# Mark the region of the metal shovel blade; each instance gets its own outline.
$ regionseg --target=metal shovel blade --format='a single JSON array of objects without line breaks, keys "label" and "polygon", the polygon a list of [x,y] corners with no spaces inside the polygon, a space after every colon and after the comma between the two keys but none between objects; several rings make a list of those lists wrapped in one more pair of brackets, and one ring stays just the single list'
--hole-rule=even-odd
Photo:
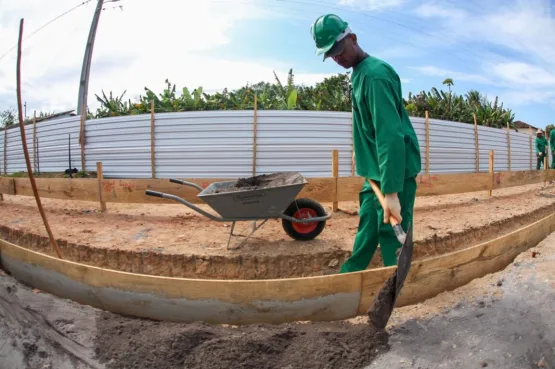
[{"label": "metal shovel blade", "polygon": [[367,312],[370,321],[373,326],[379,329],[384,329],[388,322],[394,308],[397,299],[403,286],[411,265],[413,250],[413,244],[412,229],[410,225],[404,243],[401,249],[398,259],[397,267],[392,276],[385,281],[384,285],[378,294],[372,305]]}]

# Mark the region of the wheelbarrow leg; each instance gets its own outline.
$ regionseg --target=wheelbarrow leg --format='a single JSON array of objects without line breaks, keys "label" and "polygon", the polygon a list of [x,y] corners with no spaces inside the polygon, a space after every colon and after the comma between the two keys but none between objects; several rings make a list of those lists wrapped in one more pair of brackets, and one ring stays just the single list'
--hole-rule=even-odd
[{"label": "wheelbarrow leg", "polygon": [[[248,227],[241,232],[241,234],[235,234],[233,233],[235,226],[235,221],[232,222],[232,228],[231,226],[230,236],[228,240],[227,247],[228,250],[234,250],[240,248],[252,235],[266,223],[268,219],[263,220],[258,226],[254,220],[249,227]],[[239,237],[244,237],[244,239],[240,242],[232,247],[230,247],[232,236]],[[244,236],[243,234],[247,229],[251,229],[250,233],[248,235]]]}]

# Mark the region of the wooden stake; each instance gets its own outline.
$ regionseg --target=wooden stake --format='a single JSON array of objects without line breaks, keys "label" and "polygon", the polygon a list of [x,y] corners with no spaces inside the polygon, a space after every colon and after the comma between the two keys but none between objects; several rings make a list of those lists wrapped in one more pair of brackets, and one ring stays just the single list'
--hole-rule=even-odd
[{"label": "wooden stake", "polygon": [[475,171],[478,172],[480,171],[480,163],[479,156],[480,158],[479,145],[479,137],[477,121],[476,115],[474,112],[473,116],[474,120],[475,141]]},{"label": "wooden stake", "polygon": [[489,194],[490,198],[492,196],[492,192],[494,184],[494,150],[490,150],[489,155],[489,172],[491,176],[491,180]]},{"label": "wooden stake", "polygon": [[36,173],[37,170],[36,159],[36,110],[34,110],[33,121],[33,169]]},{"label": "wooden stake", "polygon": [[548,171],[548,159],[547,154],[544,159],[544,170],[545,174],[544,179],[544,187],[547,183]]},{"label": "wooden stake", "polygon": [[101,210],[102,212],[106,211],[106,204],[103,200],[102,195],[102,189],[103,169],[102,162],[97,162],[96,165],[97,174],[98,190],[98,200],[100,204]]},{"label": "wooden stake", "polygon": [[356,162],[354,150],[352,152],[352,163],[351,172],[351,176],[355,176],[356,170]]},{"label": "wooden stake", "polygon": [[7,134],[8,130],[6,125],[4,128],[4,131],[3,151],[4,157],[4,175],[7,175],[7,138],[8,138]]},{"label": "wooden stake", "polygon": [[533,170],[533,142],[532,133],[530,132],[530,165],[530,170]]},{"label": "wooden stake", "polygon": [[339,166],[338,159],[339,159],[338,154],[338,150],[334,149],[332,152],[332,176],[335,180],[335,190],[336,188],[335,195],[335,200],[333,203],[333,212],[337,212],[338,210],[337,192],[338,174],[338,164]]},{"label": "wooden stake", "polygon": [[425,141],[426,145],[425,162],[425,168],[426,174],[429,174],[430,168],[430,131],[429,116],[429,112],[427,109],[425,112]]},{"label": "wooden stake", "polygon": [[155,105],[154,98],[151,102],[151,109],[150,107],[151,115],[150,125],[151,131],[151,174],[152,178],[156,178],[155,165]]},{"label": "wooden stake", "polygon": [[62,259],[61,253],[47,220],[46,215],[43,209],[34,176],[27,147],[22,109],[21,86],[21,50],[24,20],[23,17],[20,22],[18,46],[17,61],[17,94],[18,110],[21,139],[29,177],[32,187],[35,199],[44,224],[49,236],[52,245],[59,259]]},{"label": "wooden stake", "polygon": [[508,153],[508,170],[510,173],[511,169],[511,146],[510,129],[509,122],[507,122],[507,135]]},{"label": "wooden stake", "polygon": [[254,106],[253,127],[253,158],[252,171],[252,175],[255,176],[256,175],[257,155],[257,96],[255,93],[254,98]]}]

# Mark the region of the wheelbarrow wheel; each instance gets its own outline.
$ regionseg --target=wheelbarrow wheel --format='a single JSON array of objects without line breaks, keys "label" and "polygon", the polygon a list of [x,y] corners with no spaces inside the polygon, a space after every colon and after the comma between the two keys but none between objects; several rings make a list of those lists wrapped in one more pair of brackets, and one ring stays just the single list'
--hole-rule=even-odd
[{"label": "wheelbarrow wheel", "polygon": [[[307,241],[316,238],[324,229],[326,222],[325,220],[323,221],[307,223],[293,222],[282,218],[282,226],[286,233],[293,239],[301,241]],[[325,209],[317,202],[313,200],[305,198],[294,200],[285,211],[284,214],[291,217],[299,219],[306,219],[312,217],[319,217],[327,215]]]}]

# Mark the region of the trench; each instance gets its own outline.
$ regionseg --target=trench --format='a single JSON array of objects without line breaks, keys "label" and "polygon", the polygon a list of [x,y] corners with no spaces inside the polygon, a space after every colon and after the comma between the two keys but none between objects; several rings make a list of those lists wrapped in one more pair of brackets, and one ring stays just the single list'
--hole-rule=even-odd
[{"label": "trench", "polygon": [[[58,239],[58,244],[66,260],[72,261],[98,267],[140,274],[202,279],[241,279],[248,280],[289,278],[315,276],[337,272],[342,263],[350,256],[351,251],[339,249],[313,253],[305,253],[286,255],[236,255],[230,256],[163,253],[151,250],[147,251],[100,248]],[[555,202],[542,207],[533,209],[527,212],[478,227],[470,228],[443,236],[434,236],[421,240],[415,241],[413,259],[417,260],[437,256],[493,239],[541,219],[555,211]],[[54,256],[48,237],[35,233],[0,225],[0,237],[7,241],[35,251]],[[368,269],[380,267],[382,263],[380,253],[377,251]]]}]

